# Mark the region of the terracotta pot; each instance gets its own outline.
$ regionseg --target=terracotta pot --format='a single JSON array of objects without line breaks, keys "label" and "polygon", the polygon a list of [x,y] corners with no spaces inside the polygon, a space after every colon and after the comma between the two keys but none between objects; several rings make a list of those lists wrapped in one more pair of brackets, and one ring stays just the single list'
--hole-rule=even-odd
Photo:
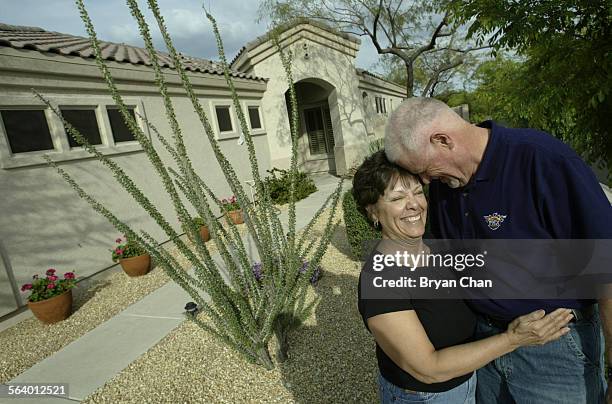
[{"label": "terracotta pot", "polygon": [[151,260],[149,254],[129,258],[121,259],[119,261],[124,271],[127,275],[131,277],[135,277],[144,275],[149,272],[150,268]]},{"label": "terracotta pot", "polygon": [[72,289],[70,289],[61,294],[45,300],[34,302],[28,302],[27,304],[34,315],[37,318],[42,322],[46,324],[52,324],[64,320],[69,317],[72,311]]},{"label": "terracotta pot", "polygon": [[200,236],[203,242],[206,242],[210,240],[210,235],[209,230],[207,226],[201,226],[199,230],[200,234]]},{"label": "terracotta pot", "polygon": [[241,210],[236,210],[227,212],[227,214],[234,224],[240,224],[244,223],[243,215],[242,214],[242,210],[240,209]]}]

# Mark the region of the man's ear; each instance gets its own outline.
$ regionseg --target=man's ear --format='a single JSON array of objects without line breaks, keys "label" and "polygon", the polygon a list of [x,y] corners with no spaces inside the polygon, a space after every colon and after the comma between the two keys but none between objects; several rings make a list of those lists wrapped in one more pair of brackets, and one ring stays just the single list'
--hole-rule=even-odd
[{"label": "man's ear", "polygon": [[433,134],[430,138],[430,142],[435,146],[437,146],[451,150],[454,148],[454,144],[453,140],[449,135],[445,133],[438,132]]}]

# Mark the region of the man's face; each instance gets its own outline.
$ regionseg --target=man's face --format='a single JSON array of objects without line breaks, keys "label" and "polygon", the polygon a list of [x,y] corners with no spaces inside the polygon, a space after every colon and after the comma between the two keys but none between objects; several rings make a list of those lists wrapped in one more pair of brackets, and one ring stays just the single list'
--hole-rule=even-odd
[{"label": "man's face", "polygon": [[470,177],[465,170],[462,170],[460,165],[455,161],[453,153],[447,152],[443,154],[439,151],[434,149],[427,153],[423,153],[419,155],[410,153],[403,153],[401,158],[397,163],[412,173],[420,177],[424,184],[428,184],[432,181],[437,179],[451,188],[457,188],[465,186],[469,181]]}]

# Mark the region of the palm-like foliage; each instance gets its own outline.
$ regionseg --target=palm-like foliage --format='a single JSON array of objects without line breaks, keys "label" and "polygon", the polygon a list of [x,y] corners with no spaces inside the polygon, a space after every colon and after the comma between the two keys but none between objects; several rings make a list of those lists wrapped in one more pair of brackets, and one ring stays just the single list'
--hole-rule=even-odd
[{"label": "palm-like foliage", "polygon": [[[205,112],[193,90],[155,0],[147,0],[187,95],[190,99],[230,189],[243,209],[248,233],[254,243],[266,275],[261,281],[257,280],[251,268],[253,258],[248,255],[245,243],[233,222],[227,220],[225,228],[215,217],[214,209],[221,209],[221,202],[193,167],[153,44],[150,31],[136,0],[126,0],[132,15],[137,23],[155,73],[156,83],[165,106],[166,117],[170,125],[170,136],[161,133],[142,116],[140,116],[172,158],[172,166],[162,160],[152,141],[145,134],[128,110],[101,55],[96,33],[82,0],[75,1],[91,40],[96,62],[125,122],[141,145],[172,203],[181,227],[187,231],[194,244],[185,243],[152,201],[117,163],[102,154],[68,122],[62,119],[68,133],[109,169],[117,181],[151,217],[160,227],[193,267],[193,271],[183,271],[177,261],[149,233],[133,229],[88,193],[64,170],[47,157],[47,160],[89,205],[108,219],[118,231],[142,245],[154,259],[175,282],[184,288],[210,320],[189,317],[203,328],[242,354],[248,360],[270,368],[274,367],[267,345],[274,334],[279,342],[279,360],[286,359],[288,332],[297,327],[310,315],[315,302],[308,302],[306,296],[312,274],[318,267],[337,224],[332,221],[341,191],[341,182],[318,211],[299,238],[296,234],[295,185],[297,171],[297,124],[292,125],[290,203],[288,209],[288,225],[284,227],[272,207],[272,202],[259,174],[255,148],[229,71],[215,19],[207,13],[217,39],[218,51],[248,151],[250,167],[260,203],[251,204],[235,171],[222,152]],[[209,226],[211,236],[217,247],[223,264],[214,261],[208,246],[198,237],[198,227],[194,223],[193,216],[203,217]],[[290,55],[283,53],[276,38],[277,44],[290,88],[292,122],[297,123],[297,102],[293,86]],[[331,208],[322,238],[309,240],[305,236],[327,207]],[[35,93],[61,118],[61,114],[42,95]],[[300,272],[304,257],[310,264],[305,272]],[[187,200],[196,214],[193,215],[182,200]]]}]

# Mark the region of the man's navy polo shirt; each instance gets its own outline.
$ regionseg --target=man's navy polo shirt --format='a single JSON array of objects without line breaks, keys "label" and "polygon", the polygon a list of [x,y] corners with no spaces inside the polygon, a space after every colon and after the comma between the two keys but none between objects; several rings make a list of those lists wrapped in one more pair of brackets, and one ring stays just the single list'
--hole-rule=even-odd
[{"label": "man's navy polo shirt", "polygon": [[[531,129],[515,129],[499,126],[490,120],[478,125],[490,129],[490,135],[483,158],[476,172],[465,187],[452,189],[439,181],[432,181],[429,190],[429,217],[432,235],[437,238],[452,239],[612,239],[612,208],[592,171],[572,149],[549,134]],[[471,305],[478,311],[496,318],[509,320],[532,311],[543,308],[548,311],[559,307],[580,308],[594,301],[573,300],[474,300]],[[492,230],[484,216],[495,214],[506,216],[496,230]]]}]

